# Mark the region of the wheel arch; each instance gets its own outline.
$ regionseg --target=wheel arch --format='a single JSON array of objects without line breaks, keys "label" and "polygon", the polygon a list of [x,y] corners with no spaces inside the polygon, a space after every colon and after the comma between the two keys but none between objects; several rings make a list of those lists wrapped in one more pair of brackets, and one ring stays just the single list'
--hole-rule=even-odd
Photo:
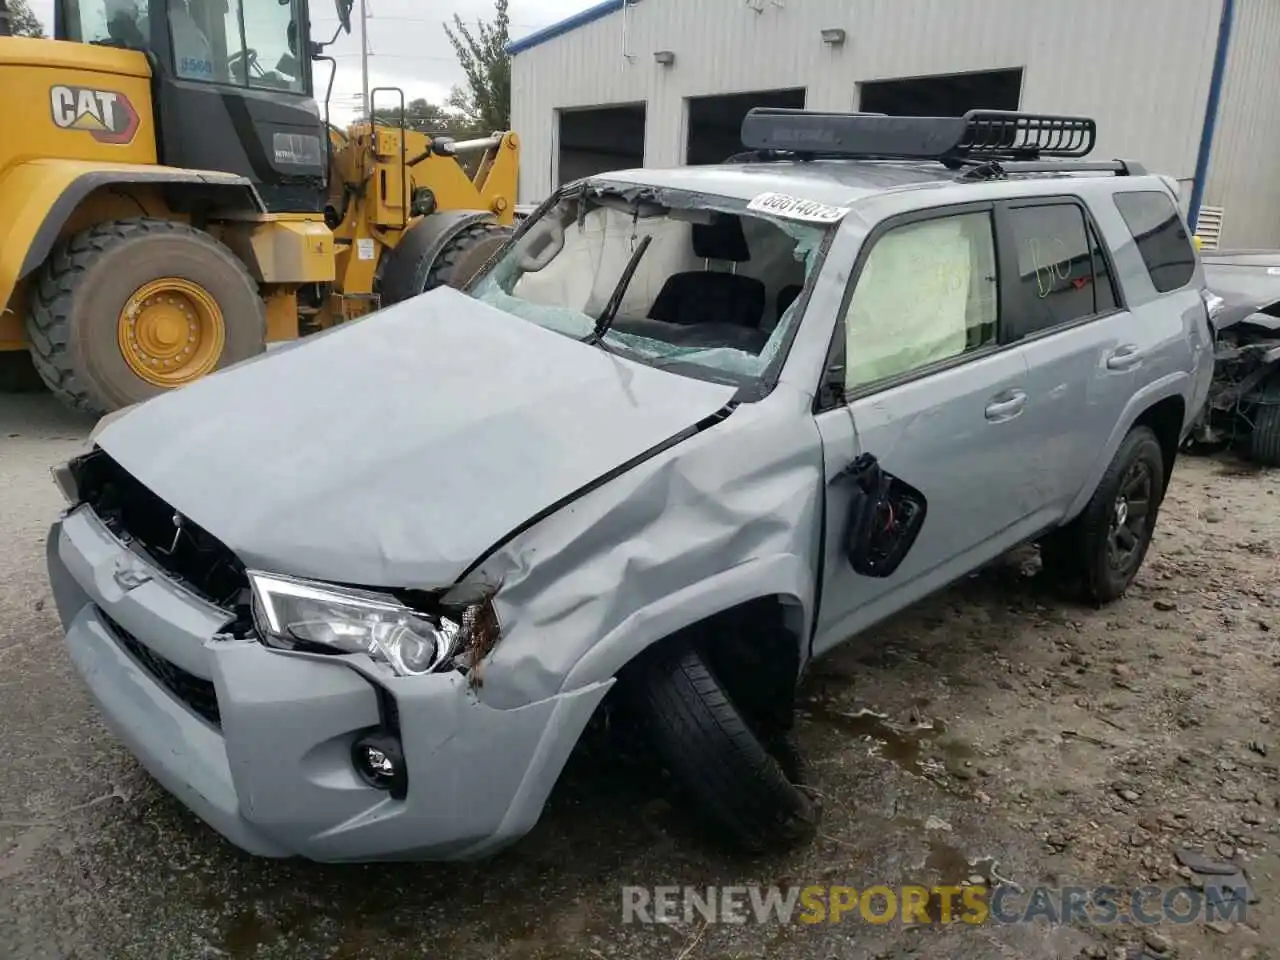
[{"label": "wheel arch", "polygon": [[[19,281],[31,275],[47,258],[78,211],[96,195],[113,188],[154,191],[162,198],[170,218],[200,217],[207,211],[218,209],[265,212],[265,204],[248,178],[214,172],[141,165],[99,165],[70,161],[32,161],[13,168],[0,181],[0,208],[12,212],[4,254],[0,256],[0,305],[7,303]],[[139,212],[149,215],[165,215],[142,208]]]},{"label": "wheel arch", "polygon": [[[743,691],[743,683],[769,691],[794,690],[807,655],[809,614],[812,608],[813,576],[801,557],[785,554],[747,561],[677,591],[636,612],[599,640],[570,670],[561,687],[562,692],[619,676],[659,646],[670,643],[695,642],[708,647],[712,663],[726,672],[725,684],[736,694]],[[745,623],[765,642],[760,652],[729,649],[720,643],[706,641],[718,628]]]},{"label": "wheel arch", "polygon": [[1164,397],[1148,406],[1135,420],[1134,426],[1147,426],[1154,432],[1161,446],[1163,471],[1162,491],[1167,491],[1182,436],[1182,428],[1186,418],[1186,401],[1179,393]]},{"label": "wheel arch", "polygon": [[1135,426],[1147,426],[1152,428],[1160,442],[1164,461],[1164,488],[1167,489],[1178,447],[1189,426],[1186,397],[1191,394],[1191,377],[1183,371],[1155,381],[1133,395],[1104,446],[1098,453],[1087,479],[1064,517],[1064,523],[1073,519],[1083,511],[1121,443]]}]

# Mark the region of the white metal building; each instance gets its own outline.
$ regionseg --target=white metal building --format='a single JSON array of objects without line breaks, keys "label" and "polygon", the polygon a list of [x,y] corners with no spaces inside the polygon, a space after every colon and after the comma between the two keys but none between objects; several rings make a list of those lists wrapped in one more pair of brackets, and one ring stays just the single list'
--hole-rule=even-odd
[{"label": "white metal building", "polygon": [[1280,0],[678,0],[607,0],[572,18],[512,43],[512,126],[523,140],[520,201],[538,201],[556,185],[589,173],[625,167],[717,162],[736,150],[738,126],[747,108],[758,105],[950,115],[981,107],[1094,116],[1099,127],[1095,157],[1127,157],[1181,181],[1185,206],[1199,202],[1199,230],[1210,246],[1280,247]]}]

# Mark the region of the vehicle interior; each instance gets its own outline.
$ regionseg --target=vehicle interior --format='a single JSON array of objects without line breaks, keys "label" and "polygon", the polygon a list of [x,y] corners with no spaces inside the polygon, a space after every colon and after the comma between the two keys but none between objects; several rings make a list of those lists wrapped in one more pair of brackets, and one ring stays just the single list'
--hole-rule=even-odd
[{"label": "vehicle interior", "polygon": [[148,4],[137,0],[67,0],[62,6],[62,38],[142,50],[155,50],[154,29],[167,22],[174,74],[183,79],[303,92],[303,70],[298,48],[298,28],[294,0],[165,0],[164,22],[156,19]]},{"label": "vehicle interior", "polygon": [[668,207],[606,196],[592,198],[580,216],[580,200],[566,199],[530,229],[506,259],[513,261],[499,283],[512,298],[575,315],[586,332],[606,308],[641,241],[651,237],[626,284],[610,329],[617,335],[698,351],[725,349],[756,358],[766,357],[780,322],[801,292],[823,233],[821,228],[796,224],[785,227],[765,217],[701,207]]}]

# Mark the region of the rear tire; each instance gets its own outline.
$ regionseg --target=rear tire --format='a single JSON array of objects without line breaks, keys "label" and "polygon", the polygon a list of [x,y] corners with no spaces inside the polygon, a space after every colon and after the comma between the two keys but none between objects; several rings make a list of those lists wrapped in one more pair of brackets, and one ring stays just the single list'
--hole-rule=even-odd
[{"label": "rear tire", "polygon": [[155,281],[169,278],[206,296],[220,314],[221,332],[208,349],[206,369],[193,374],[193,378],[254,356],[265,349],[266,317],[256,283],[231,251],[208,234],[181,223],[148,217],[104,222],[63,242],[49,256],[32,286],[26,331],[36,369],[50,390],[69,406],[98,416],[150,398],[171,388],[142,378],[127,362],[120,337],[121,317],[134,295]]},{"label": "rear tire", "polygon": [[1124,439],[1081,515],[1040,542],[1044,572],[1067,592],[1104,605],[1122,596],[1140,570],[1151,541],[1164,491],[1163,451],[1154,432],[1146,426],[1135,426]]},{"label": "rear tire", "polygon": [[1254,425],[1250,441],[1250,459],[1261,465],[1271,467],[1280,467],[1280,403],[1276,403],[1257,407]]},{"label": "rear tire", "polygon": [[689,794],[699,809],[730,844],[753,853],[772,847],[795,844],[813,836],[818,816],[814,801],[788,778],[784,765],[797,777],[799,761],[782,750],[782,762],[763,745],[700,655],[693,647],[682,646],[656,651],[635,667],[636,672],[626,679],[631,705],[662,761]]}]

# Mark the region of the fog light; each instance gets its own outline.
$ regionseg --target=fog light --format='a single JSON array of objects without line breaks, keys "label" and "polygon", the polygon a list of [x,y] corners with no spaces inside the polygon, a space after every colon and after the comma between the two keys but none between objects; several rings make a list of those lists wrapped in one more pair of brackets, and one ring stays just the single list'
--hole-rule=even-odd
[{"label": "fog light", "polygon": [[357,771],[365,781],[375,788],[388,791],[396,798],[402,798],[407,790],[407,772],[400,743],[396,737],[385,733],[365,735],[358,739],[353,746],[353,763]]}]

